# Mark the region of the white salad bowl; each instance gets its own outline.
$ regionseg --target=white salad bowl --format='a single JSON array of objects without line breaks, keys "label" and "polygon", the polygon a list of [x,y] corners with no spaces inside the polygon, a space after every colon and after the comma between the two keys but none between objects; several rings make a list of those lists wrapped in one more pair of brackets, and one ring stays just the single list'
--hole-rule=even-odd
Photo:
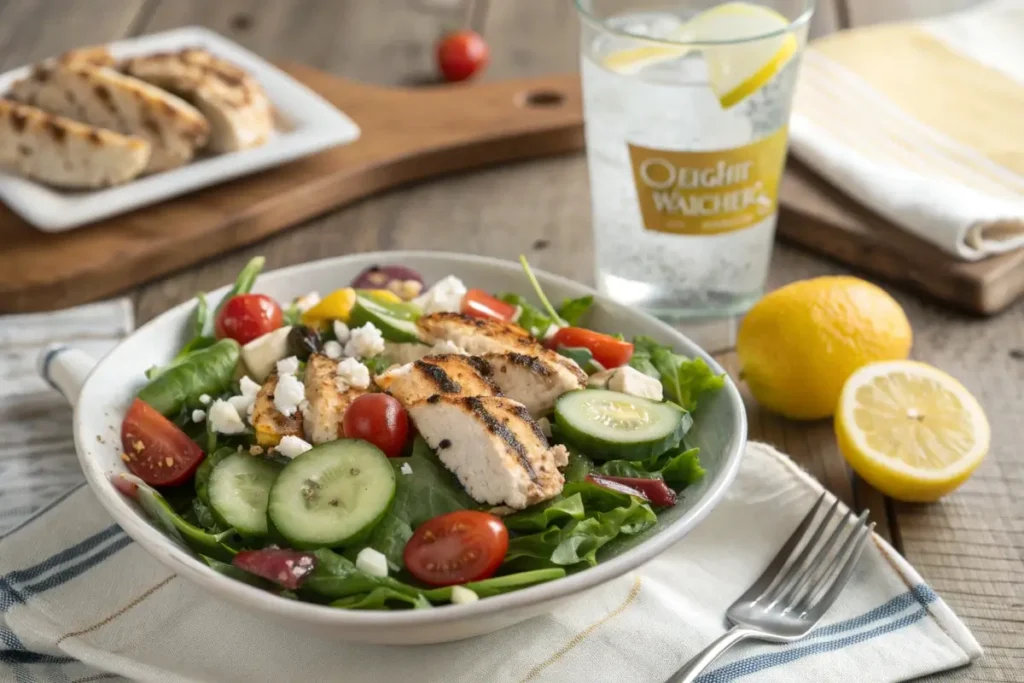
[{"label": "white salad bowl", "polygon": [[[566,601],[644,564],[684,537],[719,503],[739,468],[747,433],[744,407],[735,385],[727,379],[724,389],[705,399],[698,409],[686,444],[699,447],[706,477],[683,491],[676,506],[659,514],[657,526],[618,545],[613,557],[600,558],[600,564],[554,581],[466,604],[407,611],[352,611],[281,598],[218,573],[158,529],[110,483],[111,474],[126,471],[120,457],[120,425],[127,408],[145,380],[145,369],[169,361],[185,342],[187,322],[195,304],[191,300],[169,310],[136,331],[98,363],[75,349],[56,348],[41,358],[40,372],[74,404],[74,435],[78,457],[87,481],[99,500],[125,532],[165,566],[215,595],[289,627],[306,628],[344,640],[380,644],[417,644],[445,642],[488,633],[554,610]],[[518,263],[446,252],[393,252],[350,255],[262,273],[254,290],[285,301],[314,290],[325,293],[347,285],[362,269],[373,264],[400,264],[418,270],[428,283],[453,274],[471,286],[493,292],[514,291],[530,297],[531,288]],[[639,311],[617,304],[570,280],[541,272],[536,274],[547,295],[554,300],[593,294],[596,300],[586,326],[606,333],[645,334],[681,353],[702,359],[717,372],[724,372],[712,358],[678,331]],[[208,296],[212,307],[227,290],[226,285]]]}]

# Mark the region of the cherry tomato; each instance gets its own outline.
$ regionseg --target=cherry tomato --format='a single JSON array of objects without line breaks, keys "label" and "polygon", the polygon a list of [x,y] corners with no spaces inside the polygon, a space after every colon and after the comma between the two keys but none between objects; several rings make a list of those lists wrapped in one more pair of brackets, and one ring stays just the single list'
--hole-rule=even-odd
[{"label": "cherry tomato", "polygon": [[231,338],[243,345],[265,334],[281,327],[283,323],[283,312],[277,302],[264,294],[239,294],[228,300],[218,313],[215,323],[215,333],[218,338]]},{"label": "cherry tomato", "polygon": [[503,560],[508,548],[508,532],[501,520],[492,514],[469,510],[462,510],[434,517],[419,526],[405,546],[403,557],[407,569],[420,581],[433,586],[447,586],[479,580],[492,576]]},{"label": "cherry tomato", "polygon": [[478,318],[488,318],[503,321],[511,321],[515,315],[517,307],[501,300],[480,289],[469,289],[463,297],[461,304],[461,313]]},{"label": "cherry tomato", "polygon": [[580,347],[587,348],[592,354],[595,360],[607,369],[621,366],[627,363],[632,356],[634,348],[633,344],[620,340],[614,337],[589,330],[575,327],[567,327],[559,330],[548,342],[549,347],[556,349],[561,346],[568,347]]},{"label": "cherry tomato", "polygon": [[489,49],[483,38],[473,30],[460,30],[443,37],[437,47],[437,58],[438,66],[445,79],[450,82],[464,81],[485,68],[489,60]]},{"label": "cherry tomato", "polygon": [[380,393],[373,393],[360,396],[353,401],[347,409],[343,418],[343,429],[345,437],[365,440],[376,446],[388,457],[397,457],[401,455],[409,435],[409,419],[405,408],[392,396]]},{"label": "cherry tomato", "polygon": [[142,400],[135,398],[122,424],[121,437],[125,463],[129,471],[151,486],[174,486],[188,481],[205,456],[199,446],[174,424]]}]

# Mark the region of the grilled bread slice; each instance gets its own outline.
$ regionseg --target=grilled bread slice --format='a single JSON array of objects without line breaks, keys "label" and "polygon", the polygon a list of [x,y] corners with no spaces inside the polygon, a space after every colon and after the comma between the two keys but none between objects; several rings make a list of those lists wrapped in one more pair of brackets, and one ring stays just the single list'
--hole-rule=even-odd
[{"label": "grilled bread slice", "polygon": [[38,65],[29,77],[15,83],[10,92],[11,99],[38,107],[48,112],[125,134],[138,136],[148,141],[152,149],[146,171],[156,172],[181,166],[193,158],[197,150],[206,144],[211,126],[199,111],[183,100],[158,88],[109,68],[77,60],[69,62],[51,62]]},{"label": "grilled bread slice", "polygon": [[211,123],[210,150],[216,152],[229,152],[255,147],[265,142],[273,130],[273,110],[267,95],[257,80],[240,68],[202,49],[186,49],[181,51],[147,55],[126,60],[121,67],[127,74],[172,92],[195,105]]},{"label": "grilled bread slice", "polygon": [[59,187],[71,189],[91,189],[120,184],[132,180],[144,171],[150,156],[150,144],[142,139],[113,132],[47,113],[35,107],[0,99],[0,163],[27,177]]}]

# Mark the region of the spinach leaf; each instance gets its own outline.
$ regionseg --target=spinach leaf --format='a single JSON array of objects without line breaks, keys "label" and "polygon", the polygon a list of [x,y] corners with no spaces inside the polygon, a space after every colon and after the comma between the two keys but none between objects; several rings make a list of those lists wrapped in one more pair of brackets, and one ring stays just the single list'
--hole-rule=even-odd
[{"label": "spinach leaf", "polygon": [[724,376],[715,375],[701,358],[690,359],[685,356],[674,353],[672,349],[644,336],[639,336],[634,339],[634,354],[629,363],[632,367],[653,377],[658,377],[662,383],[666,398],[676,403],[688,411],[693,411],[697,406],[699,397],[704,393],[720,390],[724,385]]},{"label": "spinach leaf", "polygon": [[588,295],[575,299],[567,299],[563,301],[557,312],[559,317],[570,326],[578,326],[584,317],[589,311],[593,304],[593,296]]},{"label": "spinach leaf", "polygon": [[[396,483],[396,493],[391,507],[370,535],[367,544],[385,555],[392,569],[400,569],[403,565],[402,557],[405,545],[417,526],[438,515],[464,509],[474,509],[479,507],[438,460],[434,453],[422,438],[416,438],[411,455],[405,458],[393,458],[389,461],[395,469]],[[403,474],[401,470],[406,463],[411,469],[411,474]]]},{"label": "spinach leaf", "polygon": [[693,448],[677,452],[671,452],[643,461],[614,460],[605,462],[596,470],[600,473],[610,476],[661,479],[674,490],[678,491],[701,478],[705,472],[698,457],[699,449]]},{"label": "spinach leaf", "polygon": [[353,562],[343,556],[328,549],[320,549],[312,552],[317,561],[314,570],[305,581],[301,590],[303,594],[320,601],[329,601],[368,593],[379,587],[384,587],[414,598],[420,594],[421,590],[390,577],[376,577],[359,570]]},{"label": "spinach leaf", "polygon": [[199,292],[196,296],[196,307],[190,320],[189,329],[189,335],[192,339],[203,335],[208,321],[208,306],[205,293]]},{"label": "spinach leaf", "polygon": [[216,534],[212,534],[191,524],[175,511],[162,495],[136,477],[130,479],[138,486],[137,501],[150,518],[171,538],[199,553],[228,563],[238,550],[224,542],[236,534],[230,529]]},{"label": "spinach leaf", "polygon": [[177,364],[155,377],[139,392],[138,397],[165,416],[172,417],[178,413],[187,405],[197,405],[199,396],[203,394],[216,395],[224,391],[231,385],[240,354],[240,348],[237,342],[231,339],[223,339],[207,348],[191,352]]},{"label": "spinach leaf", "polygon": [[569,358],[576,362],[579,367],[589,374],[601,371],[605,369],[602,364],[595,359],[592,352],[587,347],[570,347],[559,345],[556,350],[559,354]]},{"label": "spinach leaf", "polygon": [[240,569],[231,564],[223,562],[207,556],[200,555],[200,557],[206,564],[219,573],[234,579],[250,585],[272,591],[279,589],[275,584],[251,573]]},{"label": "spinach leaf", "polygon": [[[539,570],[522,572],[493,577],[479,581],[466,583],[464,587],[474,591],[479,597],[488,597],[565,577],[566,573],[564,569],[558,568],[547,568]],[[423,592],[428,599],[435,603],[450,601],[452,587],[444,587],[435,589],[428,589]]]},{"label": "spinach leaf", "polygon": [[219,523],[216,518],[211,507],[197,497],[192,499],[192,511],[196,521],[197,526],[213,534],[219,533],[227,530],[227,527]]},{"label": "spinach leaf", "polygon": [[542,338],[555,320],[528,302],[523,296],[513,293],[504,293],[499,298],[504,301],[519,307],[520,313],[516,323],[525,329],[534,337]]},{"label": "spinach leaf", "polygon": [[542,531],[552,525],[572,520],[583,520],[585,513],[582,497],[579,493],[566,497],[559,497],[530,507],[517,513],[506,516],[502,520],[509,531],[521,532]]},{"label": "spinach leaf", "polygon": [[[283,312],[283,326],[295,326],[300,324],[302,313],[297,300],[291,303]],[[331,333],[333,336],[333,331]]]},{"label": "spinach leaf", "polygon": [[433,607],[429,600],[421,594],[412,596],[389,587],[382,586],[373,589],[368,593],[351,595],[331,602],[328,606],[347,609],[361,609],[386,610],[395,605],[411,607],[415,609],[428,609]]}]

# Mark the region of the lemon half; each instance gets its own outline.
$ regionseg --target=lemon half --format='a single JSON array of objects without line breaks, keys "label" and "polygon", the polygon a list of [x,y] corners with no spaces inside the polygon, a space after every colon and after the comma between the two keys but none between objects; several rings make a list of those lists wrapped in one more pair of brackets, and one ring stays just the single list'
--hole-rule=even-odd
[{"label": "lemon half", "polygon": [[990,428],[982,407],[964,386],[951,376],[929,365],[912,361],[890,361],[867,365],[851,375],[843,388],[836,413],[835,428],[841,451],[856,472],[879,491],[898,500],[917,502],[934,501],[958,487],[975,469],[989,450]]},{"label": "lemon half", "polygon": [[[702,48],[708,68],[710,86],[724,108],[729,108],[760,89],[782,70],[799,48],[797,37],[788,29],[790,22],[782,15],[770,8],[745,2],[729,2],[711,8],[697,15],[665,38],[682,43],[698,43],[740,41],[766,35],[770,37],[727,44],[706,46]],[[632,74],[652,64],[684,56],[696,48],[686,45],[647,45],[613,52],[603,59],[603,65],[610,70],[625,74]]]}]

